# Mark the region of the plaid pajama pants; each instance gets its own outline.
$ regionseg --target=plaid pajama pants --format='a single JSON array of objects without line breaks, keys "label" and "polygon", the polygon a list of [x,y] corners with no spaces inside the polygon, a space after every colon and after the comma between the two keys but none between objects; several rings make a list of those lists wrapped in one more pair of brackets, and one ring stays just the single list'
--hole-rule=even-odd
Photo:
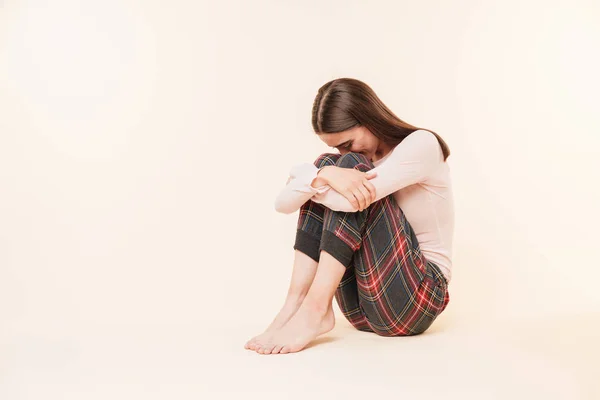
[{"label": "plaid pajama pants", "polygon": [[[446,307],[449,301],[448,283],[438,266],[425,258],[422,254],[414,231],[392,195],[388,195],[362,211],[350,212],[333,211],[321,204],[308,200],[300,209],[294,248],[304,253],[318,262],[321,250],[325,250],[347,268],[335,293],[336,300],[343,314],[356,329],[375,333],[382,336],[403,336],[416,335],[425,332]],[[364,172],[375,167],[363,154],[351,153],[344,154],[324,153],[313,163],[318,167],[333,165],[344,168],[354,168]]]}]

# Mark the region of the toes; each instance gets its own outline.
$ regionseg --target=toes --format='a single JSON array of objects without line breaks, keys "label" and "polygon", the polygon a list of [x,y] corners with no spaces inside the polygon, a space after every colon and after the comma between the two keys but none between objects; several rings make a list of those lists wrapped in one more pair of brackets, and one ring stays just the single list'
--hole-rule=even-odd
[{"label": "toes", "polygon": [[244,346],[246,349],[250,349],[252,347],[250,347],[253,342],[254,342],[255,338],[252,338],[250,339],[246,342]]},{"label": "toes", "polygon": [[260,341],[256,341],[250,344],[251,348],[256,350],[264,346],[264,344]]},{"label": "toes", "polygon": [[273,349],[274,349],[275,346],[276,345],[268,343],[270,344],[266,344],[263,348],[264,353],[262,354],[271,354]]},{"label": "toes", "polygon": [[281,354],[286,354],[290,352],[290,350],[289,346],[283,346],[280,351]]},{"label": "toes", "polygon": [[281,345],[276,345],[273,349],[271,353],[272,354],[278,354],[281,350],[284,347]]}]

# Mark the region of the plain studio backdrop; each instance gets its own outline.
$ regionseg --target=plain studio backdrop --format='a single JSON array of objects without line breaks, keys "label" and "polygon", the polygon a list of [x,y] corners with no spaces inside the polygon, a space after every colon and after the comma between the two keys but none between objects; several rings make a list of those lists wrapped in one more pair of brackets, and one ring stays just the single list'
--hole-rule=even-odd
[{"label": "plain studio backdrop", "polygon": [[[0,391],[1,399],[217,398],[235,394],[268,398],[367,398],[381,395],[475,399],[535,398],[582,399],[600,395],[590,380],[598,374],[598,328],[600,324],[599,181],[600,5],[595,1],[242,1],[4,1],[0,3]],[[330,149],[315,135],[310,124],[312,102],[320,85],[338,77],[351,77],[365,81],[402,120],[437,132],[448,142],[456,208],[453,267],[449,306],[425,335],[407,338],[386,338],[354,330],[337,310],[337,328],[298,354],[265,356],[243,349],[245,341],[264,330],[282,304],[291,274],[297,215],[276,213],[273,205],[293,163],[309,162]]]}]

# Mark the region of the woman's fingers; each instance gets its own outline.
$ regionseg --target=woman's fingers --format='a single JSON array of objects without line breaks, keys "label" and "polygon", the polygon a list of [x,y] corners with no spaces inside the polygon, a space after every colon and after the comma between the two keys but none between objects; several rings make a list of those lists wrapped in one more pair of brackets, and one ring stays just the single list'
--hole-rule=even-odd
[{"label": "woman's fingers", "polygon": [[370,205],[371,201],[371,194],[367,188],[363,185],[362,185],[358,187],[358,189],[362,196],[363,200],[363,204],[361,209],[359,210],[361,211],[365,209]]},{"label": "woman's fingers", "polygon": [[341,193],[346,197],[353,207],[360,211],[366,209],[375,200],[376,194],[376,190],[373,184],[368,181],[376,176],[378,173],[370,171],[362,172],[357,169],[352,172],[360,174],[360,176],[364,179],[358,180],[351,179],[352,183]]},{"label": "woman's fingers", "polygon": [[369,182],[369,180],[374,178],[377,176],[377,172],[372,170],[370,170],[365,172],[365,176],[367,180],[364,184],[369,190],[371,194],[371,202],[374,202],[376,197],[376,190],[373,184]]},{"label": "woman's fingers", "polygon": [[352,205],[355,208],[359,208],[359,203],[353,192],[349,189],[348,189],[342,193],[348,200]]},{"label": "woman's fingers", "polygon": [[352,187],[349,191],[351,196],[355,198],[357,202],[352,202],[353,206],[359,210],[360,211],[365,208],[366,200],[365,196],[358,187]]},{"label": "woman's fingers", "polygon": [[365,187],[366,187],[370,194],[370,201],[371,203],[375,201],[376,195],[376,190],[373,184],[371,183],[367,180],[366,179],[363,183]]},{"label": "woman's fingers", "polygon": [[356,188],[353,188],[353,193],[356,198],[357,198],[358,202],[358,207],[359,211],[362,211],[365,207],[366,200],[363,193],[362,193],[358,187],[354,187]]}]

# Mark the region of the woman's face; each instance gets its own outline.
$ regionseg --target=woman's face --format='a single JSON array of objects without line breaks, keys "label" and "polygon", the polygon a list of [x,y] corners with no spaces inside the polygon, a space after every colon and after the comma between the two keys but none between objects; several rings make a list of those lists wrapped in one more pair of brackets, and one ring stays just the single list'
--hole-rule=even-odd
[{"label": "woman's face", "polygon": [[322,141],[332,148],[337,148],[342,155],[351,152],[359,153],[364,155],[372,161],[377,161],[387,154],[391,148],[372,134],[370,130],[363,126],[358,126],[342,132],[334,133],[325,133],[317,134]]}]

